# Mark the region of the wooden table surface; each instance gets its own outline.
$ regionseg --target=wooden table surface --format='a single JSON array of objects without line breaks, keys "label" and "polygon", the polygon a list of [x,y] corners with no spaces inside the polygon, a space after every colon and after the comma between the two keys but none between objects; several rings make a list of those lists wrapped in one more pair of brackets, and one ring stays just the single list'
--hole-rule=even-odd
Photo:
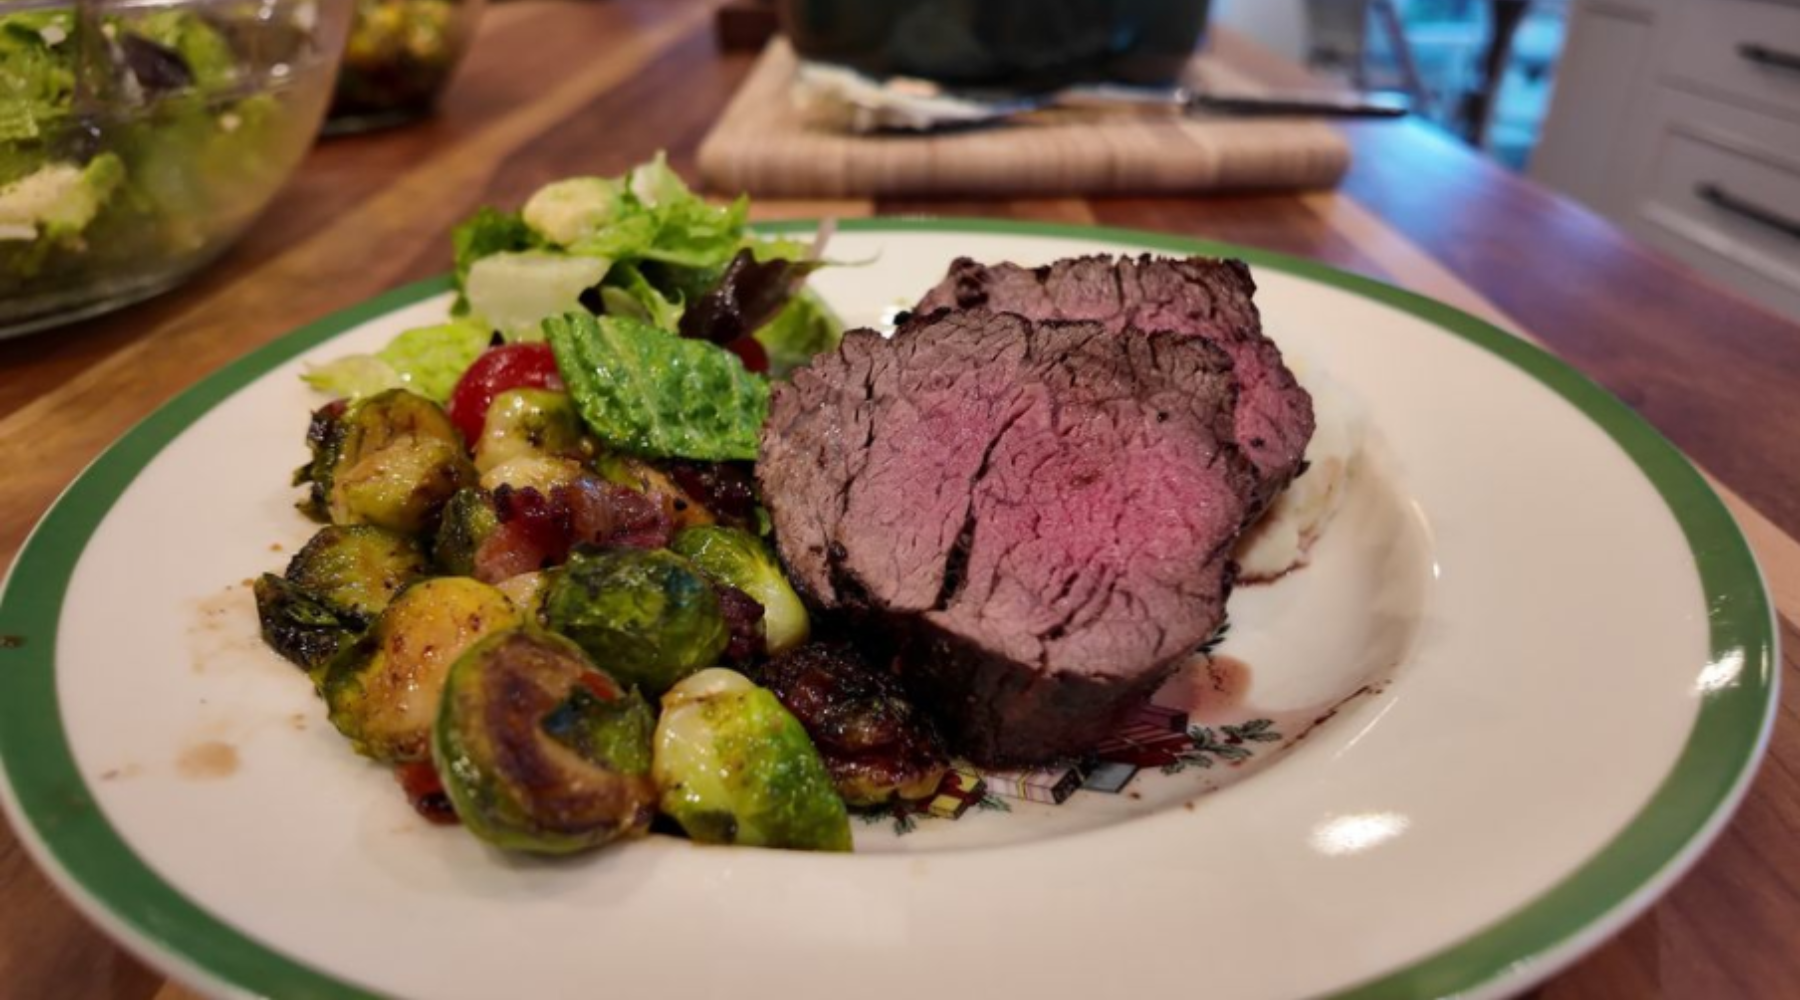
[{"label": "wooden table surface", "polygon": [[[1271,248],[1382,278],[1458,305],[1541,342],[1619,395],[1691,456],[1714,480],[1750,536],[1781,610],[1784,694],[1771,751],[1736,818],[1695,870],[1619,936],[1538,990],[1544,999],[1800,997],[1800,660],[1800,330],[1639,247],[1602,219],[1494,168],[1423,125],[1352,125],[1355,165],[1338,193],[1169,199],[759,203],[758,217],[892,213],[966,214],[1157,229]],[[716,53],[705,0],[624,0],[578,3],[533,0],[491,8],[475,52],[436,120],[408,130],[323,143],[252,233],[226,258],[185,289],[113,316],[0,346],[0,568],[9,565],[30,527],[81,469],[127,427],[222,364],[304,323],[416,278],[447,270],[447,229],[482,203],[515,205],[542,183],[571,174],[616,174],[662,147],[690,178],[695,148],[750,62]],[[117,949],[70,909],[0,826],[0,997],[183,997],[186,993]],[[1297,71],[1228,36],[1214,43],[1233,63],[1277,83]]]}]

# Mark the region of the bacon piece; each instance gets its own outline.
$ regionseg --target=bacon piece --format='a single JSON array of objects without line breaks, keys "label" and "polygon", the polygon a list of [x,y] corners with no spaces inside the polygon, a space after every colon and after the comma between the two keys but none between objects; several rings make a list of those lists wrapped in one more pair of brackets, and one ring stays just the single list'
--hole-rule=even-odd
[{"label": "bacon piece", "polygon": [[474,560],[476,578],[491,583],[563,563],[576,545],[624,545],[645,548],[666,547],[673,532],[660,495],[641,493],[589,476],[581,476],[569,484],[553,487],[547,495],[533,487],[518,489],[503,485],[494,492],[495,513],[500,525],[479,547]]},{"label": "bacon piece", "polygon": [[664,464],[670,479],[689,497],[706,508],[722,523],[737,527],[753,527],[759,496],[756,488],[752,463],[743,462],[724,462],[712,463],[681,460],[674,460]]},{"label": "bacon piece", "polygon": [[624,545],[642,548],[661,548],[669,545],[673,531],[663,498],[657,494],[640,492],[592,477],[581,477],[567,487],[558,487],[552,490],[553,501],[570,512],[572,542],[598,545]]}]

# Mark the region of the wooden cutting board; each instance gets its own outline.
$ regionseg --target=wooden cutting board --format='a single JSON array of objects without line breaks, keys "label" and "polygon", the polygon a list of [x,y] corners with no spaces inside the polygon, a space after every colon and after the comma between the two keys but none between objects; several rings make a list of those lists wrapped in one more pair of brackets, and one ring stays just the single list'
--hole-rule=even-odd
[{"label": "wooden cutting board", "polygon": [[[1214,190],[1327,188],[1336,184],[1349,166],[1349,145],[1338,131],[1319,120],[1181,116],[1165,109],[1043,112],[1000,127],[929,135],[852,135],[820,129],[805,122],[789,98],[797,58],[785,40],[777,38],[767,48],[698,151],[702,179],[715,191],[765,197],[1054,196],[1108,194],[1167,194]],[[1191,73],[1198,83],[1237,93],[1254,90],[1253,83],[1202,56],[1196,59]]]}]

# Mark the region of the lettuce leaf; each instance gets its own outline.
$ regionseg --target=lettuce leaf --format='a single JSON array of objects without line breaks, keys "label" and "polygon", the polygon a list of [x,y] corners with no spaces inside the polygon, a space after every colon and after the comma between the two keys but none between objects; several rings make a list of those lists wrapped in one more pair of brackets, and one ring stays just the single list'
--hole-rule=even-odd
[{"label": "lettuce leaf", "polygon": [[478,356],[490,346],[493,331],[484,323],[463,319],[435,326],[416,328],[403,332],[376,355],[398,373],[402,386],[440,403],[447,401],[462,375]]},{"label": "lettuce leaf", "polygon": [[525,251],[540,247],[544,243],[538,234],[527,225],[520,214],[504,212],[485,206],[452,230],[455,286],[459,294],[452,311],[457,315],[466,315],[469,310],[466,289],[468,273],[476,261],[496,253]]},{"label": "lettuce leaf", "polygon": [[665,154],[659,153],[651,160],[632,169],[623,188],[608,206],[608,223],[568,246],[571,253],[604,257],[616,261],[646,260],[698,270],[721,271],[747,237],[748,199],[741,197],[727,206],[715,206],[691,191],[667,163]]},{"label": "lettuce leaf", "polygon": [[499,330],[510,341],[541,341],[541,323],[547,318],[583,308],[582,297],[603,280],[611,265],[606,258],[567,255],[549,250],[495,253],[476,261],[467,274],[464,290],[472,315],[482,317],[491,328]]},{"label": "lettuce leaf", "polygon": [[630,318],[573,313],[544,321],[544,327],[563,378],[585,422],[604,445],[647,457],[678,457],[706,461],[753,460],[757,457],[759,432],[768,410],[768,381],[745,370],[736,355],[706,342],[683,339]]},{"label": "lettuce leaf", "polygon": [[[68,40],[74,30],[73,8],[59,11],[23,11],[0,16],[0,143],[35,139],[54,128],[54,123],[70,114],[76,83],[74,44]],[[40,151],[16,166],[8,164],[0,176],[0,182],[9,181],[43,164],[45,156]]]},{"label": "lettuce leaf", "polygon": [[389,364],[373,354],[354,354],[337,358],[322,365],[310,366],[300,376],[301,380],[317,391],[337,399],[358,399],[401,386],[400,374]]},{"label": "lettuce leaf", "polygon": [[216,92],[233,84],[237,79],[239,61],[224,35],[204,19],[187,10],[174,9],[152,12],[130,23],[130,31],[177,53],[193,77],[193,86],[204,92]]},{"label": "lettuce leaf", "polygon": [[405,330],[378,353],[349,355],[308,370],[301,378],[315,389],[338,398],[360,398],[393,388],[406,388],[440,403],[447,401],[461,375],[490,344],[492,333],[487,325],[466,318],[435,326]]},{"label": "lettuce leaf", "polygon": [[573,255],[604,258],[613,261],[643,258],[645,249],[653,244],[657,237],[658,221],[654,216],[626,199],[618,208],[614,218],[605,226],[578,239],[567,247],[567,252]]},{"label": "lettuce leaf", "polygon": [[738,251],[710,291],[700,297],[682,314],[679,331],[682,336],[726,344],[755,331],[774,318],[791,299],[807,275],[820,266],[819,262],[778,257],[760,262],[748,248]]},{"label": "lettuce leaf", "polygon": [[679,295],[671,297],[653,285],[636,265],[626,264],[613,269],[600,291],[605,314],[637,319],[662,330],[673,331],[679,326],[684,309]]},{"label": "lettuce leaf", "polygon": [[768,357],[770,377],[783,378],[795,368],[805,365],[817,354],[835,349],[842,337],[843,324],[819,296],[808,289],[801,289],[773,319],[755,331],[753,336],[763,347]]}]

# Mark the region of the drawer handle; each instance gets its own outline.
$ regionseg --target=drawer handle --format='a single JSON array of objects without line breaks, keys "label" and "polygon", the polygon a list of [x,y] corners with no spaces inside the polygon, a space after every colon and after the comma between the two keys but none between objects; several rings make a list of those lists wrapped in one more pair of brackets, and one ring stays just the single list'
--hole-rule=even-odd
[{"label": "drawer handle", "polygon": [[1696,186],[1695,193],[1699,198],[1718,208],[1800,240],[1800,220],[1785,216],[1775,211],[1742,198],[1711,182],[1702,182]]},{"label": "drawer handle", "polygon": [[1794,71],[1800,71],[1800,53],[1790,52],[1772,48],[1758,43],[1746,42],[1737,44],[1736,50],[1742,58],[1761,65]]}]

